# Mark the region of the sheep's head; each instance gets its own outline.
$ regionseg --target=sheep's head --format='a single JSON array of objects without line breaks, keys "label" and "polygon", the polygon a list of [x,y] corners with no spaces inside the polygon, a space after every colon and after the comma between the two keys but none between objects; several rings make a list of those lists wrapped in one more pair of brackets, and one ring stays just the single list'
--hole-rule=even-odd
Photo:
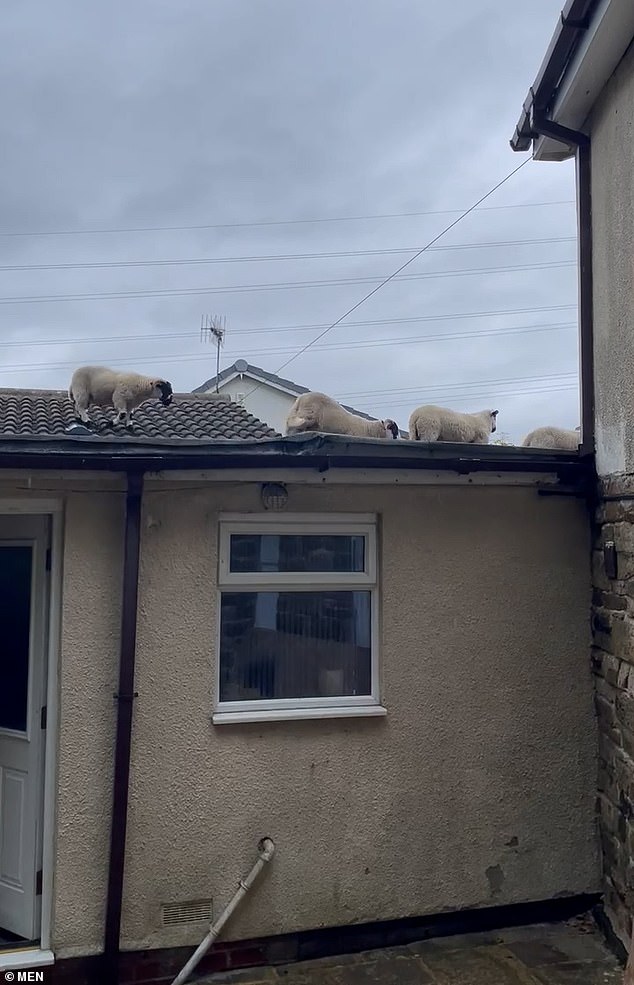
[{"label": "sheep's head", "polygon": [[491,422],[491,433],[494,433],[496,430],[496,419],[498,414],[498,410],[494,410],[490,412]]},{"label": "sheep's head", "polygon": [[385,419],[383,422],[385,429],[386,433],[386,437],[396,439],[398,439],[399,435],[399,430],[398,426],[394,420],[390,419]]},{"label": "sheep's head", "polygon": [[168,381],[162,380],[157,380],[155,384],[155,389],[159,398],[161,403],[166,407],[172,403],[173,397],[173,390],[171,385]]}]

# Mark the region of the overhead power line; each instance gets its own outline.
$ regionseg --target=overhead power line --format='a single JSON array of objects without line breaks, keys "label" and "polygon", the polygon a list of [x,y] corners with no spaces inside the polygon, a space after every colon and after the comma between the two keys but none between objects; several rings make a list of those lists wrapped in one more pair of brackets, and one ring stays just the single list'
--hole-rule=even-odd
[{"label": "overhead power line", "polygon": [[[578,381],[566,383],[551,384],[544,386],[530,386],[503,390],[497,388],[493,390],[484,388],[477,392],[472,391],[450,392],[440,391],[431,396],[429,402],[438,405],[453,407],[457,403],[468,403],[473,409],[484,409],[483,405],[499,402],[505,398],[527,396],[535,394],[571,391],[578,391]],[[419,397],[407,399],[389,400],[382,406],[387,407],[393,412],[400,408],[405,408],[408,414],[417,406],[427,402],[425,397],[426,389],[421,386]],[[363,402],[354,404],[355,409],[379,417],[383,416],[376,409],[376,401],[371,403]]]},{"label": "overhead power line", "polygon": [[[490,337],[553,331],[576,328],[576,322],[571,322],[484,331],[453,333],[395,338],[391,337],[358,341],[346,341],[326,343],[315,347],[315,351],[331,351],[354,350],[387,346],[416,345],[431,342],[453,341],[457,339],[466,340],[473,338]],[[47,363],[41,362],[13,364],[0,370],[0,374],[28,369],[64,368],[75,365],[75,362]],[[152,364],[200,361],[199,353],[172,353],[152,357]],[[131,365],[142,362],[146,365],[149,357],[145,355],[134,359],[115,357],[111,358],[105,357],[102,361],[114,365]],[[295,351],[293,346],[280,347],[252,350],[251,356],[268,355],[280,355]],[[233,350],[226,353],[230,357],[237,357],[241,355],[241,350]],[[108,338],[100,341],[113,341]]]},{"label": "overhead power line", "polygon": [[[96,228],[24,231],[10,231],[0,232],[0,237],[35,237],[58,236],[114,234],[143,232],[180,231],[278,226],[319,223],[342,222],[389,219],[435,215],[452,214],[463,211],[459,209],[444,209],[390,213],[286,219],[186,225],[144,226],[108,228]],[[481,211],[504,210],[522,208],[549,207],[574,204],[574,199],[547,202],[521,203],[487,207]]]},{"label": "overhead power line", "polygon": [[[398,268],[399,273],[382,279],[379,275],[372,276],[308,281],[289,281],[269,284],[265,283],[209,288],[204,287],[173,289],[107,292],[94,292],[82,294],[9,296],[0,298],[0,304],[27,304],[107,300],[123,300],[228,294],[236,294],[321,288],[335,286],[365,284],[381,281],[365,298],[366,300],[392,280],[403,281],[446,278],[536,270],[553,269],[576,266],[576,260],[541,263],[499,266],[420,273],[400,276],[400,272],[424,252],[424,248]],[[326,330],[333,328],[346,316],[342,316]],[[354,311],[363,302],[359,302],[349,310]]]},{"label": "overhead power line", "polygon": [[489,380],[465,381],[455,383],[421,384],[415,387],[397,388],[390,388],[383,390],[379,390],[348,392],[340,395],[337,399],[352,399],[361,397],[386,396],[397,394],[417,394],[430,391],[456,389],[467,389],[487,386],[510,385],[518,383],[543,383],[556,380],[560,382],[568,378],[577,378],[577,373],[572,370],[560,373],[521,377],[506,377]]},{"label": "overhead power line", "polygon": [[[442,341],[447,340],[477,338],[501,335],[509,335],[557,330],[577,327],[577,322],[542,323],[528,326],[518,326],[496,329],[488,329],[418,336],[375,338],[360,340],[352,340],[328,343],[314,347],[318,350],[341,348],[359,348],[411,342]],[[0,348],[17,347],[24,349],[30,346],[71,345],[137,341],[141,340],[154,342],[158,339],[180,339],[196,337],[196,333],[184,333],[180,335],[170,333],[165,335],[149,336],[108,336],[48,341],[21,342],[17,341],[0,342]],[[294,351],[294,346],[250,350],[250,356]],[[176,359],[185,358],[186,354],[176,354],[159,358],[165,359],[172,358]],[[268,334],[262,330],[239,333],[239,335]],[[243,350],[228,350],[227,356],[242,355]],[[147,360],[148,356],[138,357]],[[285,329],[276,331],[289,331]]]},{"label": "overhead power line", "polygon": [[[406,261],[357,302],[345,311],[341,316],[281,365],[275,372],[278,373],[310,348],[391,281],[398,277],[403,270],[429,249],[468,215],[475,210],[487,199],[523,168],[532,158],[526,158],[471,206],[445,227],[413,256]],[[254,392],[259,387],[255,386],[245,397]]]},{"label": "overhead power line", "polygon": [[[39,264],[22,264],[0,265],[0,271],[8,272],[81,269],[108,269],[138,267],[176,266],[262,262],[291,261],[322,259],[334,259],[379,256],[416,252],[419,246],[382,249],[262,255],[251,255],[235,257],[210,257],[83,262],[74,262]],[[576,236],[537,239],[459,244],[431,248],[429,252],[463,251],[472,249],[501,248],[520,246],[544,245],[576,242]]]},{"label": "overhead power line", "polygon": [[[424,315],[400,318],[365,320],[348,322],[346,327],[363,327],[398,324],[459,320],[522,314],[531,314],[537,312],[550,312],[577,309],[575,304],[568,305],[542,306],[514,309],[503,309],[473,312],[448,313],[437,315]],[[150,341],[199,338],[200,332],[187,332],[147,333],[134,335],[100,336],[53,339],[17,339],[0,342],[0,347],[14,347],[27,348],[31,346],[72,345],[88,343]],[[234,332],[234,337],[315,330],[327,327],[323,322],[294,325],[260,327],[251,329],[244,329]]]},{"label": "overhead power line", "polygon": [[[490,407],[492,401],[501,402],[504,398],[530,396],[536,394],[551,393],[571,391],[578,391],[578,382],[541,386],[532,386],[512,389],[504,391],[497,390],[493,394],[491,390],[484,389],[478,392],[442,393],[435,394],[432,399],[434,405],[453,407],[460,403],[469,405],[473,409],[479,409],[488,403]],[[415,399],[391,401],[386,405],[392,413],[400,412],[400,408],[404,408],[403,415],[408,414],[417,406],[426,401],[424,396]],[[355,404],[355,409],[379,417],[383,416],[377,411],[376,401],[372,404]],[[421,395],[425,394],[425,388],[421,387]],[[403,420],[401,427],[405,425]],[[503,408],[499,408],[503,413]]]}]

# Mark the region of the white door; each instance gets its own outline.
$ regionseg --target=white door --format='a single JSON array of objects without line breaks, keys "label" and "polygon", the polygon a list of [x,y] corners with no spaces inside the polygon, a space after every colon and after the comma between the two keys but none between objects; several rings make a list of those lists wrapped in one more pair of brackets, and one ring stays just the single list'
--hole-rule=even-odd
[{"label": "white door", "polygon": [[0,519],[0,929],[32,941],[38,938],[41,901],[38,874],[41,864],[41,847],[44,731],[43,726],[47,641],[47,608],[48,582],[46,568],[49,522],[47,517],[2,515]]}]

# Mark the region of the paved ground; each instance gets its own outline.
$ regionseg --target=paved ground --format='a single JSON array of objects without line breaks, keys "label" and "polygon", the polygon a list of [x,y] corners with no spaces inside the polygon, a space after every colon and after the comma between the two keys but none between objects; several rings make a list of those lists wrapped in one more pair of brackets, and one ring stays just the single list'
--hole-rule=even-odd
[{"label": "paved ground", "polygon": [[219,974],[197,980],[196,985],[306,985],[622,985],[623,972],[613,955],[608,951],[600,935],[587,920],[574,920],[554,925],[534,925],[530,927],[497,932],[431,940],[400,947],[264,969]]}]

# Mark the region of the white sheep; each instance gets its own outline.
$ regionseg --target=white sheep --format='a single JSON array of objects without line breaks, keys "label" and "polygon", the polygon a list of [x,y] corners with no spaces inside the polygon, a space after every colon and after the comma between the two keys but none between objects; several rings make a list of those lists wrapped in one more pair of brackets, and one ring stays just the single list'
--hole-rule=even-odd
[{"label": "white sheep", "polygon": [[496,430],[497,410],[486,410],[475,413],[463,413],[432,405],[425,405],[415,409],[410,415],[409,424],[409,439],[427,442],[436,442],[441,441],[450,442],[488,444],[489,435]]},{"label": "white sheep", "polygon": [[69,398],[74,402],[78,421],[90,426],[91,422],[87,411],[90,406],[112,406],[117,412],[111,423],[124,422],[127,427],[132,426],[131,416],[134,410],[145,401],[152,398],[158,398],[165,407],[171,405],[173,392],[171,384],[166,380],[141,375],[134,372],[121,372],[98,366],[86,366],[77,369],[73,374],[68,391]]},{"label": "white sheep", "polygon": [[291,408],[286,421],[286,434],[314,431],[363,437],[390,438],[399,438],[399,428],[392,419],[378,420],[367,420],[349,412],[334,399],[320,392],[310,392],[301,395],[297,398]]},{"label": "white sheep", "polygon": [[549,449],[554,449],[575,451],[578,449],[580,436],[578,428],[574,430],[565,429],[554,426],[544,426],[531,431],[524,439],[522,443],[522,447]]}]

